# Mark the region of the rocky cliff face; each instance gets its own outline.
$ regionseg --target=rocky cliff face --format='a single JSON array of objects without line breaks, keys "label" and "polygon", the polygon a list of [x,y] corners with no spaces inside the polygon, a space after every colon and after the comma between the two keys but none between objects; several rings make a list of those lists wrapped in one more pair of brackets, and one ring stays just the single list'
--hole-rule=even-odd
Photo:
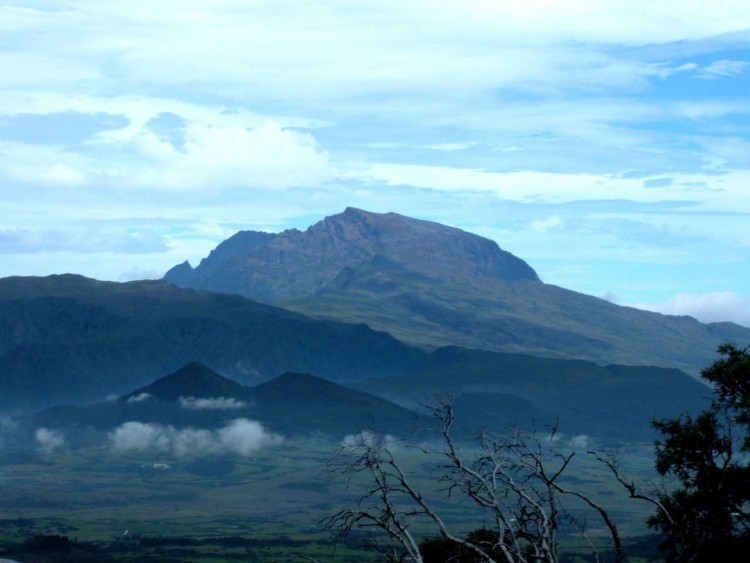
[{"label": "rocky cliff face", "polygon": [[302,232],[294,229],[275,235],[242,231],[221,244],[194,270],[186,264],[176,266],[165,275],[165,280],[180,286],[235,293],[266,302],[311,295],[327,286],[344,270],[381,258],[432,277],[484,276],[507,281],[526,280],[539,281],[537,274],[524,261],[501,249],[493,241],[453,228],[392,213],[378,214],[348,207],[343,213],[329,217]]}]

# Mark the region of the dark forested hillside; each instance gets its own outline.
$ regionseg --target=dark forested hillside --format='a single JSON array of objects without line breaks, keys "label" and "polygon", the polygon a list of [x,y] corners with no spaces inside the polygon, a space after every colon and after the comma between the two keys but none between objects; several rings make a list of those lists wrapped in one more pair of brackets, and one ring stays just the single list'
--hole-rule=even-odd
[{"label": "dark forested hillside", "polygon": [[238,296],[182,289],[157,281],[119,283],[101,282],[72,274],[42,278],[12,277],[0,281],[0,409],[17,411],[67,402],[80,403],[105,398],[108,394],[127,392],[196,359],[244,383],[258,383],[288,371],[307,372],[342,381],[392,373],[394,367],[408,363],[424,355],[389,336],[363,326],[316,320],[278,308],[259,304]]}]

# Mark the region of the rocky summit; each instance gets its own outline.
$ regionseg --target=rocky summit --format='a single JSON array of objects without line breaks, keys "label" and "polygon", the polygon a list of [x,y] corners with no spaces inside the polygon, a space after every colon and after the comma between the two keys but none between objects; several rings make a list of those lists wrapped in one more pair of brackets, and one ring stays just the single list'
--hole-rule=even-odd
[{"label": "rocky summit", "polygon": [[393,213],[379,214],[348,207],[343,213],[328,217],[303,231],[290,229],[276,235],[243,230],[222,243],[194,269],[187,262],[174,267],[164,276],[165,280],[179,286],[235,293],[266,303],[311,295],[323,289],[344,271],[375,260],[404,265],[410,270],[436,277],[477,276],[509,281],[524,280],[539,281],[536,272],[522,260],[501,249],[495,242],[458,229]]}]

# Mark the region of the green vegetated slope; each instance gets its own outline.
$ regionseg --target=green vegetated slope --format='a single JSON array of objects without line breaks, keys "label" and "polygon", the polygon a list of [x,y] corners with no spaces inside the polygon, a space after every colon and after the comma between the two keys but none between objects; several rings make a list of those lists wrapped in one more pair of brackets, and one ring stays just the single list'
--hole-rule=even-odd
[{"label": "green vegetated slope", "polygon": [[365,326],[317,320],[292,312],[250,301],[239,296],[182,289],[157,281],[120,283],[102,282],[70,274],[43,278],[16,277],[0,279],[0,405],[0,409],[21,410],[71,402],[79,404],[101,399],[112,393],[126,393],[196,359],[243,383],[260,383],[287,371],[306,372],[341,381],[391,373],[396,368],[424,355],[382,332],[376,332]]},{"label": "green vegetated slope", "polygon": [[431,349],[451,345],[552,357],[585,359],[603,364],[655,365],[683,369],[694,375],[712,361],[717,345],[726,341],[743,343],[750,341],[750,329],[727,323],[703,324],[691,318],[667,316],[625,307],[541,282],[531,266],[502,249],[490,240],[452,228],[391,213],[377,214],[351,208],[317,223],[303,232],[293,230],[273,235],[243,231],[221,244],[194,269],[187,262],[168,271],[164,279],[177,285],[235,293],[317,317],[360,323],[390,333],[405,342]]},{"label": "green vegetated slope", "polygon": [[695,375],[704,366],[709,364],[720,342],[750,341],[750,330],[730,323],[703,324],[690,317],[675,317],[619,306],[603,300],[539,282],[527,281],[508,281],[486,277],[465,277],[459,273],[449,277],[436,278],[383,259],[377,259],[345,271],[328,287],[311,296],[280,302],[284,307],[317,317],[367,323],[371,327],[389,332],[405,342],[425,347],[452,345],[489,350],[610,363],[675,367]]},{"label": "green vegetated slope", "polygon": [[456,403],[456,423],[462,432],[476,434],[481,427],[499,431],[518,425],[524,429],[547,430],[556,424],[563,433],[630,441],[651,440],[655,435],[649,424],[651,420],[701,410],[709,401],[710,389],[679,370],[655,367],[601,366],[585,361],[547,359],[524,355],[506,354],[452,347],[447,347],[434,352],[416,369],[385,378],[373,379],[358,384],[362,389],[412,408],[446,399]]}]

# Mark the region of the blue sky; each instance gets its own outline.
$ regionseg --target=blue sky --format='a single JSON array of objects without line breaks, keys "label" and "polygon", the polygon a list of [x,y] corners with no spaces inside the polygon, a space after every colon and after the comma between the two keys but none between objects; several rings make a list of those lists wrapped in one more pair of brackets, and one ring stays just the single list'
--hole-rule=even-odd
[{"label": "blue sky", "polygon": [[170,266],[188,259],[195,264],[218,243],[240,229],[279,230],[307,225],[351,206],[439,221],[486,236],[533,265],[544,281],[628,305],[750,325],[750,12],[744,1],[432,0],[327,1],[277,0],[176,1],[0,0],[0,276],[71,272],[117,281],[162,275]]}]

